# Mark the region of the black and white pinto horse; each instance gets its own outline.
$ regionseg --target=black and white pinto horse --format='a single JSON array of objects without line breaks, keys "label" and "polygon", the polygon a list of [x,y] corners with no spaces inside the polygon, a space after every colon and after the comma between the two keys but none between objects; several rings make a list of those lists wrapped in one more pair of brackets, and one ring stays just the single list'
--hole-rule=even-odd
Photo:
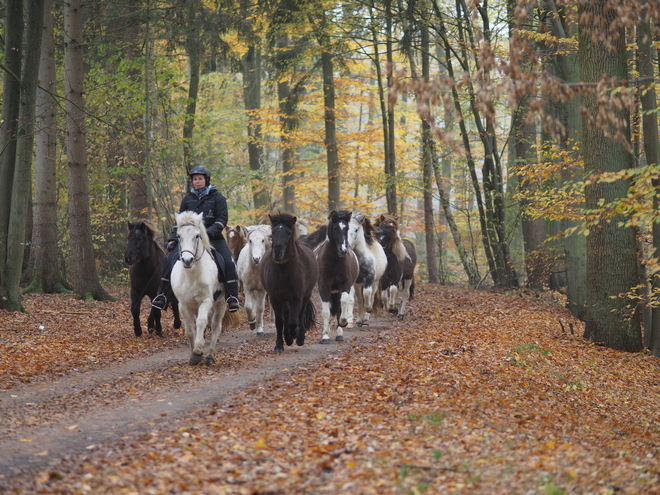
[{"label": "black and white pinto horse", "polygon": [[[165,251],[155,239],[156,233],[150,222],[145,220],[128,221],[128,240],[124,258],[125,262],[129,265],[129,275],[131,290],[131,312],[133,319],[134,333],[138,338],[143,334],[140,322],[140,312],[142,299],[146,296],[151,300],[157,295],[161,277],[161,269],[165,255]],[[147,322],[148,333],[156,332],[162,338],[161,310],[152,306]],[[177,301],[172,294],[167,296],[171,304],[174,317],[174,328],[178,329],[181,325]]]},{"label": "black and white pinto horse", "polygon": [[[218,269],[212,253],[212,248],[203,221],[203,215],[187,210],[176,215],[179,258],[172,269],[171,284],[182,314],[185,328],[185,333],[189,340],[191,352],[189,364],[196,365],[202,362],[208,365],[214,364],[217,341],[222,332],[223,325],[234,321],[230,313],[226,312],[227,306],[218,277]],[[204,334],[207,326],[210,326],[210,342],[206,348]]]},{"label": "black and white pinto horse", "polygon": [[[355,283],[355,301],[358,307],[356,322],[358,326],[368,325],[371,315],[374,311],[374,299],[380,287],[380,281],[387,267],[387,258],[383,248],[376,238],[376,232],[374,227],[366,216],[359,212],[354,212],[349,223],[349,232],[348,236],[349,244],[357,256],[359,264],[359,274]],[[348,316],[350,325],[353,316],[351,310]]]},{"label": "black and white pinto horse", "polygon": [[245,298],[244,304],[251,330],[256,330],[257,336],[264,336],[263,322],[266,299],[266,291],[260,280],[260,264],[266,251],[272,247],[271,225],[254,225],[246,228],[247,236],[245,245],[238,256],[237,271]]},{"label": "black and white pinto horse", "polygon": [[[415,246],[411,241],[400,237],[398,226],[398,218],[390,215],[380,215],[374,223],[378,228],[377,238],[384,250],[388,261],[387,268],[381,280],[382,299],[386,310],[393,314],[397,314],[400,320],[405,316],[407,302],[412,298],[414,290],[414,273],[417,257]],[[402,289],[402,301],[397,311],[397,298],[399,285]]]},{"label": "black and white pinto horse", "polygon": [[332,317],[336,317],[337,323],[335,341],[343,341],[343,329],[349,322],[348,314],[352,315],[354,292],[354,286],[359,273],[359,265],[357,256],[351,248],[348,241],[349,223],[353,212],[345,210],[333,211],[329,214],[326,232],[326,239],[316,247],[314,251],[318,260],[319,270],[318,290],[322,305],[323,331],[321,343],[326,344],[330,343],[330,326]]},{"label": "black and white pinto horse", "polygon": [[311,299],[313,290],[318,281],[319,271],[317,260],[311,248],[298,238],[295,225],[298,218],[288,213],[269,214],[272,233],[272,247],[265,254],[260,264],[260,279],[268,295],[275,317],[277,335],[274,352],[283,353],[284,341],[289,347],[296,339],[296,344],[301,347],[304,343],[306,331],[314,327],[316,311]]}]

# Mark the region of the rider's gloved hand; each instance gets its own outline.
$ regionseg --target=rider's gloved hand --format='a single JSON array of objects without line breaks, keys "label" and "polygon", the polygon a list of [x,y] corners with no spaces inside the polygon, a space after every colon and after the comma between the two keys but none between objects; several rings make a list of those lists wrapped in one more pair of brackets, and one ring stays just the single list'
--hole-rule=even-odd
[{"label": "rider's gloved hand", "polygon": [[177,241],[175,240],[170,240],[167,244],[167,251],[170,252],[176,247],[177,243]]}]

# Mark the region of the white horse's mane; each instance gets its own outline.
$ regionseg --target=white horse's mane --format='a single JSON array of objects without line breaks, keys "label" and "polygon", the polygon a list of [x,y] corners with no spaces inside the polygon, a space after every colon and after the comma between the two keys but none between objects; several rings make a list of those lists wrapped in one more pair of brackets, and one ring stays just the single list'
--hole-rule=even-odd
[{"label": "white horse's mane", "polygon": [[196,213],[192,211],[184,211],[176,215],[177,230],[187,225],[190,225],[197,228],[200,232],[200,236],[202,241],[202,245],[206,248],[210,248],[210,241],[203,222],[203,213]]}]

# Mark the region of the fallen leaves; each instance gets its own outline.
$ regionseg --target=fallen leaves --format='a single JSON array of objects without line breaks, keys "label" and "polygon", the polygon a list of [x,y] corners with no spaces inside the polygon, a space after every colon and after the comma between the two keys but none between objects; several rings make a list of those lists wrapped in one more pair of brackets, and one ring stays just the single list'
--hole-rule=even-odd
[{"label": "fallen leaves", "polygon": [[[188,414],[177,423],[155,425],[147,435],[92,449],[80,457],[30,479],[13,480],[18,491],[49,493],[150,493],[176,492],[245,494],[264,493],[526,493],[660,493],[660,365],[658,359],[644,353],[631,355],[596,346],[563,331],[562,327],[582,328],[562,308],[539,299],[420,285],[404,322],[384,314],[385,324],[372,340],[358,338],[342,354],[330,355],[317,366],[284,368],[277,379],[269,380],[235,397]],[[136,359],[157,340],[148,337],[136,343],[129,323],[119,330],[131,339],[115,335],[120,344],[95,345],[95,358],[103,362],[115,353]],[[40,369],[28,364],[22,378],[35,379],[51,371],[66,372],[91,366],[65,337],[59,346],[70,351],[63,363]],[[126,396],[141,390],[133,381],[120,388]],[[39,344],[34,335],[21,329],[21,338]],[[198,369],[183,367],[175,373],[199,373]],[[52,315],[45,328],[58,326]],[[81,313],[92,311],[83,306],[75,310]],[[82,347],[91,346],[81,334]],[[261,349],[244,350],[259,355]]]}]

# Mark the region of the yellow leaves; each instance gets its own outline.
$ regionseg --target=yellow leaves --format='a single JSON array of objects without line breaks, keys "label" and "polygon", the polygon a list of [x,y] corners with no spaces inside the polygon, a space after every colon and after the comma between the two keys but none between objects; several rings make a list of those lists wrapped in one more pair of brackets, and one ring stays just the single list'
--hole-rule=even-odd
[{"label": "yellow leaves", "polygon": [[320,420],[326,419],[327,415],[327,414],[325,411],[321,410],[316,414],[316,418]]}]

